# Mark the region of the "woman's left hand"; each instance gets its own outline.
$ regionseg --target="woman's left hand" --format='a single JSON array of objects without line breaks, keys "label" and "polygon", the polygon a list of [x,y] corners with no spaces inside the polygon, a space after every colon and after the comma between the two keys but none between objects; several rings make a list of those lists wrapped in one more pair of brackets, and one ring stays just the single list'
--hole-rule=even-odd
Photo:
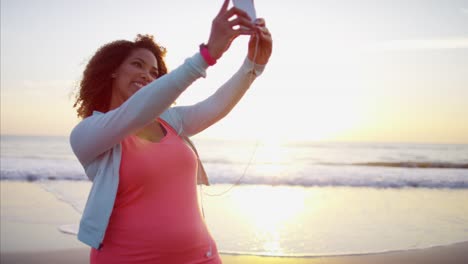
[{"label": "woman's left hand", "polygon": [[[272,51],[272,38],[270,33],[265,24],[265,19],[260,18],[255,21],[256,28],[257,30],[256,34],[252,35],[250,38],[248,46],[249,46],[248,54],[248,58],[256,64],[265,65],[268,61],[271,55]],[[258,43],[258,47],[255,55],[255,51],[257,44],[257,38],[259,38]]]}]

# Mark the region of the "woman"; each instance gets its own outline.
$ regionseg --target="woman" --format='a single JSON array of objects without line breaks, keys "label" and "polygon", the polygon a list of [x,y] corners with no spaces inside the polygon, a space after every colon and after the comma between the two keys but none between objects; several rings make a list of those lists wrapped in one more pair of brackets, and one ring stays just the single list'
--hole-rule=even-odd
[{"label": "woman", "polygon": [[[70,142],[73,150],[93,183],[80,224],[78,239],[91,246],[90,263],[221,263],[215,243],[208,231],[199,209],[196,188],[196,183],[208,183],[201,164],[188,137],[200,132],[224,117],[237,103],[257,76],[261,73],[271,54],[272,46],[271,37],[262,19],[252,23],[246,13],[236,8],[228,9],[229,0],[225,0],[220,11],[213,21],[210,35],[207,45],[201,45],[199,51],[168,75],[163,59],[165,50],[154,43],[152,37],[138,35],[136,41],[115,41],[100,48],[92,58],[85,69],[76,102],[78,115],[84,119],[71,131]],[[228,48],[231,42],[239,35],[250,35],[248,56],[239,70],[209,98],[192,106],[170,107],[177,97],[195,80],[206,75],[205,70],[216,62]]]}]

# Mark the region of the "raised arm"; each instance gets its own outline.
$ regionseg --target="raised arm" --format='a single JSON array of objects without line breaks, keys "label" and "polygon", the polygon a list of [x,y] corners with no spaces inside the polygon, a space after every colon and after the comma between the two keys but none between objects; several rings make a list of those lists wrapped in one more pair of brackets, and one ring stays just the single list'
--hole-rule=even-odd
[{"label": "raised arm", "polygon": [[241,99],[257,76],[258,77],[263,71],[265,65],[254,64],[247,57],[239,70],[211,96],[204,100],[194,105],[173,107],[173,109],[182,122],[182,134],[185,136],[192,136],[202,131],[215,123],[227,115]]},{"label": "raised arm", "polygon": [[264,19],[260,18],[255,21],[256,27],[256,34],[251,36],[248,46],[249,46],[248,55],[240,69],[223,85],[211,96],[205,100],[198,103],[192,106],[176,107],[174,109],[182,123],[182,133],[186,136],[192,136],[212,125],[227,115],[240,100],[253,82],[263,71],[272,53],[272,40],[271,35],[265,24]]}]

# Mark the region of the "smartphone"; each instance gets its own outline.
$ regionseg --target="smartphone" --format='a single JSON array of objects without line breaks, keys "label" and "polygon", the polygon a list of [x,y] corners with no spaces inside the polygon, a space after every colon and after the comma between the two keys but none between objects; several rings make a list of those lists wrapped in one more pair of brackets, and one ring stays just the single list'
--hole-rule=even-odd
[{"label": "smartphone", "polygon": [[256,13],[253,0],[232,0],[234,6],[244,11],[249,15],[253,23],[256,19]]}]

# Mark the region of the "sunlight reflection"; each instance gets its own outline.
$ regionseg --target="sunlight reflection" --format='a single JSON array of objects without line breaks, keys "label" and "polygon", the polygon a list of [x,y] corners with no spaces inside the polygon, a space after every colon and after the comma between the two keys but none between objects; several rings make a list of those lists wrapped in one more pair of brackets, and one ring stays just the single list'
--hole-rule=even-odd
[{"label": "sunlight reflection", "polygon": [[285,148],[282,147],[280,142],[276,139],[271,140],[266,138],[264,138],[260,144],[257,151],[256,156],[257,161],[261,162],[276,163],[280,163],[284,162],[287,157],[287,153],[285,152]]},{"label": "sunlight reflection", "polygon": [[261,175],[274,178],[275,177],[280,177],[289,163],[291,159],[288,152],[277,139],[272,139],[264,138],[258,147],[257,151],[254,157],[256,165],[254,169]]},{"label": "sunlight reflection", "polygon": [[279,233],[273,230],[270,233],[264,234],[263,239],[263,250],[270,253],[284,253],[281,247],[280,242],[281,238]]},{"label": "sunlight reflection", "polygon": [[304,203],[305,197],[303,192],[300,188],[288,187],[289,188],[282,187],[258,186],[242,193],[242,197],[237,193],[233,193],[233,200],[237,202],[236,206],[238,206],[240,212],[244,212],[244,216],[249,224],[256,232],[256,239],[262,246],[261,250],[267,253],[272,254],[282,253],[281,238],[282,234],[289,224],[297,218],[298,214],[304,211]]}]

